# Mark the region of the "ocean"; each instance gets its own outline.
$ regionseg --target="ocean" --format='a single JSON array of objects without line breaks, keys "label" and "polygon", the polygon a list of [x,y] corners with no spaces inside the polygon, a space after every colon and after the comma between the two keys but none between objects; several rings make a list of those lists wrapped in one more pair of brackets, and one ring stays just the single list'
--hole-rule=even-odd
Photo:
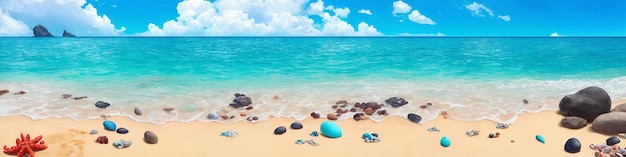
[{"label": "ocean", "polygon": [[[522,113],[534,113],[546,110],[558,110],[558,103],[562,97],[589,86],[597,86],[606,90],[614,101],[626,99],[626,38],[536,38],[388,37],[367,38],[349,37],[317,37],[313,38],[285,37],[136,38],[132,37],[102,38],[0,38],[0,90],[7,89],[11,92],[0,96],[0,116],[24,115],[35,119],[68,117],[76,120],[97,119],[102,114],[114,116],[126,116],[136,121],[160,124],[170,121],[214,121],[222,123],[246,121],[246,117],[239,117],[229,120],[207,120],[207,114],[214,112],[225,115],[238,115],[242,113],[259,117],[259,122],[273,117],[304,119],[312,112],[319,112],[323,116],[336,111],[330,107],[338,101],[384,103],[385,99],[392,97],[404,97],[410,104],[396,108],[386,105],[389,116],[373,115],[370,119],[379,122],[390,116],[405,116],[410,112],[421,116],[424,122],[435,119],[441,111],[446,111],[452,119],[466,121],[489,120],[511,124]],[[254,110],[234,109],[228,105],[233,99],[235,93],[243,93],[252,98]],[[96,101],[108,102],[112,105],[104,110],[93,106]],[[63,94],[89,97],[79,100],[61,98]],[[132,110],[136,107],[143,111],[143,116],[135,116]],[[338,119],[351,119],[353,113],[346,113]],[[162,111],[166,107],[174,107],[174,111],[169,113]],[[434,104],[426,110],[419,107],[428,103]],[[14,95],[19,91],[26,91],[24,95]]]}]

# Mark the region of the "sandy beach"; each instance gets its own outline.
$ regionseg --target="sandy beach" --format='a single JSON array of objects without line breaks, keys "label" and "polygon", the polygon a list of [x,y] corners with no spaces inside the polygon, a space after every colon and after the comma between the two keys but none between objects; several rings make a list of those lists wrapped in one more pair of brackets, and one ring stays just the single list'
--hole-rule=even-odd
[{"label": "sandy beach", "polygon": [[[343,132],[342,138],[313,137],[308,134],[314,131],[319,131],[321,123],[328,120],[323,118],[318,119],[308,118],[302,122],[305,128],[298,130],[290,129],[289,125],[295,120],[283,118],[274,118],[254,124],[241,122],[230,124],[197,121],[188,123],[172,122],[162,125],[135,122],[125,117],[109,117],[120,127],[127,128],[130,132],[126,134],[119,134],[113,131],[106,131],[102,124],[103,120],[76,121],[65,118],[60,119],[52,118],[41,120],[33,120],[25,116],[1,117],[2,127],[0,131],[0,145],[14,146],[15,139],[21,132],[28,133],[32,136],[43,135],[43,139],[49,147],[45,150],[36,152],[37,157],[97,157],[120,156],[357,156],[361,157],[390,155],[397,156],[478,156],[485,157],[508,156],[593,156],[594,151],[588,148],[589,144],[603,143],[610,135],[595,133],[590,125],[576,130],[560,127],[559,122],[562,117],[555,111],[545,111],[538,113],[525,113],[507,129],[496,129],[496,122],[488,121],[465,122],[441,117],[433,121],[416,124],[399,117],[390,117],[379,123],[368,120],[357,121],[351,120],[337,121]],[[571,154],[564,151],[564,142],[571,137],[577,137],[583,145],[579,153]],[[148,130],[153,131],[159,138],[158,144],[148,144],[143,141],[143,133]],[[379,133],[380,143],[365,143],[361,137],[364,132]],[[122,139],[134,142],[129,148],[117,149],[110,143]],[[306,140],[315,139],[320,146],[314,146],[307,144],[299,145],[294,142],[299,139]],[[240,135],[231,138],[220,136],[221,131],[235,130]],[[439,145],[442,136],[447,136],[451,141],[451,146],[446,148]],[[287,126],[287,132],[282,135],[274,135],[273,130],[279,126]],[[94,141],[99,136],[107,136],[110,144],[99,144]],[[470,137],[464,134],[466,130],[480,130],[480,135]],[[538,142],[534,137],[539,134],[545,137],[546,144]],[[488,133],[500,133],[499,138],[488,138]],[[431,132],[426,129],[437,126],[440,132]],[[88,132],[93,129],[99,130],[98,134],[91,136]],[[5,153],[0,156],[10,156]]]}]

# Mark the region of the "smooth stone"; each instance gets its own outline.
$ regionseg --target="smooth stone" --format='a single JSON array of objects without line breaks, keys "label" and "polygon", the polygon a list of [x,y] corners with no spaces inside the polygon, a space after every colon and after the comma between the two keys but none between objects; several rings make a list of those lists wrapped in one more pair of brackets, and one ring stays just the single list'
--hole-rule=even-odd
[{"label": "smooth stone", "polygon": [[136,106],[134,109],[134,113],[137,115],[142,115],[142,111],[138,108]]},{"label": "smooth stone", "polygon": [[451,142],[449,138],[445,136],[443,136],[440,141],[440,145],[444,147],[449,147],[451,144]]},{"label": "smooth stone", "polygon": [[545,140],[543,136],[539,135],[536,135],[536,140],[540,142],[545,144]]},{"label": "smooth stone", "polygon": [[407,116],[407,117],[411,122],[418,123],[422,120],[422,117],[418,115],[413,113],[409,113]]},{"label": "smooth stone", "polygon": [[566,127],[564,128],[575,129],[579,129],[584,127],[589,123],[584,118],[573,116],[569,116],[571,117],[564,117],[560,122],[561,126]]},{"label": "smooth stone", "polygon": [[107,120],[106,119],[103,123],[105,129],[111,131],[115,131],[116,129],[117,128],[115,123],[111,121]]},{"label": "smooth stone", "polygon": [[132,144],[132,142],[130,141],[125,140],[121,140],[120,143],[121,143],[123,148],[127,148],[131,146]]},{"label": "smooth stone", "polygon": [[144,134],[144,142],[148,143],[149,144],[154,144],[158,143],[158,138],[156,134],[150,131],[146,131]]},{"label": "smooth stone", "polygon": [[626,112],[608,112],[610,113],[606,113],[599,116],[592,122],[591,126],[596,132],[604,134],[613,134],[613,135],[626,132]]},{"label": "smooth stone", "polygon": [[120,134],[127,134],[129,131],[125,128],[121,127],[117,129],[116,132]]},{"label": "smooth stone", "polygon": [[72,97],[72,95],[70,94],[62,94],[62,98],[66,99]]},{"label": "smooth stone", "polygon": [[579,91],[577,93],[564,96],[559,103],[559,113],[560,113],[566,116],[575,116],[580,117],[585,119],[589,122],[591,122],[600,115],[611,111],[611,99],[607,92],[603,89],[599,87],[594,86],[590,86]]},{"label": "smooth stone", "polygon": [[208,114],[207,117],[207,118],[212,120],[219,119],[220,116],[214,112],[212,112]]},{"label": "smooth stone", "polygon": [[274,134],[279,135],[281,135],[285,133],[286,131],[286,127],[282,126],[279,127],[278,127],[274,130]]},{"label": "smooth stone", "polygon": [[90,131],[89,134],[91,135],[98,134],[98,131],[94,129]]},{"label": "smooth stone", "polygon": [[606,139],[606,144],[610,146],[612,146],[616,144],[620,143],[620,139],[618,137],[614,136],[610,137]]},{"label": "smooth stone", "polygon": [[362,136],[363,139],[373,140],[374,138],[375,137],[371,134],[366,132],[366,134],[365,132]]},{"label": "smooth stone", "polygon": [[119,149],[123,148],[123,144],[118,141],[116,141],[112,143],[114,147],[118,148]]},{"label": "smooth stone", "polygon": [[330,138],[338,138],[342,136],[342,131],[338,124],[332,121],[326,121],[321,124],[320,129],[321,133],[326,136]]},{"label": "smooth stone", "polygon": [[101,101],[97,101],[95,104],[96,107],[99,108],[106,108],[110,106],[110,103],[105,102]]},{"label": "smooth stone", "polygon": [[575,138],[571,138],[567,140],[564,146],[564,150],[569,153],[575,153],[580,152],[581,148],[581,144],[579,140]]},{"label": "smooth stone", "polygon": [[290,128],[295,129],[302,129],[303,127],[303,125],[299,122],[293,122],[290,126]]}]

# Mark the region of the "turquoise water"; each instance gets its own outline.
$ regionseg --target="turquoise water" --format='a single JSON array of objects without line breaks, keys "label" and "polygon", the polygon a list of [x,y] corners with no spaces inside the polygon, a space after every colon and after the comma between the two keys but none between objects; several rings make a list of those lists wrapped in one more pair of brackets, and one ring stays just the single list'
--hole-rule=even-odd
[{"label": "turquoise water", "polygon": [[[426,120],[434,119],[440,111],[447,111],[453,118],[467,121],[486,119],[502,122],[513,122],[520,113],[557,109],[561,97],[588,86],[598,86],[607,90],[614,100],[626,99],[626,43],[626,38],[446,38],[0,38],[0,88],[9,89],[12,93],[0,96],[0,116],[26,115],[36,119],[51,117],[68,117],[78,120],[98,118],[100,114],[128,116],[137,121],[159,123],[170,121],[208,121],[205,116],[210,112],[235,115],[242,112],[258,116],[263,120],[271,116],[303,119],[311,112],[329,113],[335,111],[329,107],[339,100],[354,102],[382,101],[393,96],[401,96],[410,101],[409,105],[394,109],[388,108],[392,116],[403,116],[411,112],[420,114]],[[245,93],[253,99],[255,110],[232,109],[228,105],[236,92]],[[92,105],[99,100],[109,102],[113,105],[105,110],[97,109]],[[61,94],[67,94],[90,97],[84,100],[61,99]],[[132,112],[135,106],[144,110],[144,116],[135,116]],[[162,107],[174,107],[176,111],[169,114],[162,111]],[[432,101],[433,108],[425,110],[418,107]],[[20,90],[27,91],[26,95],[11,95]],[[372,116],[377,122],[385,116]],[[244,120],[244,116],[226,122]],[[521,99],[528,99],[531,103],[523,104]],[[340,117],[347,120],[353,115]],[[271,98],[277,95],[281,99],[275,100]]]}]

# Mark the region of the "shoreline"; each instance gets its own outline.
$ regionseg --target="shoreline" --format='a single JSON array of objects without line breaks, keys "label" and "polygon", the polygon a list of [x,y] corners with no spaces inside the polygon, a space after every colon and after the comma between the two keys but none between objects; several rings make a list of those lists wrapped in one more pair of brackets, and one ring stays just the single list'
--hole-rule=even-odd
[{"label": "shoreline", "polygon": [[[120,127],[127,128],[130,132],[126,134],[119,134],[112,131],[104,131],[101,120],[74,121],[68,118],[50,118],[39,120],[33,120],[25,116],[0,117],[1,122],[10,127],[0,130],[0,145],[13,146],[20,132],[29,133],[33,136],[41,135],[49,147],[45,150],[36,152],[36,156],[70,156],[74,157],[123,156],[233,156],[321,156],[379,156],[384,155],[407,156],[481,156],[485,157],[496,156],[592,156],[594,151],[588,148],[589,144],[603,143],[610,136],[596,133],[591,129],[591,125],[576,130],[560,127],[559,122],[562,117],[555,111],[544,111],[537,113],[524,113],[507,129],[496,129],[496,122],[486,120],[465,122],[439,116],[434,120],[424,123],[415,124],[404,118],[398,117],[388,117],[383,122],[344,120],[335,121],[343,129],[343,137],[336,139],[309,136],[310,131],[319,131],[320,124],[328,119],[319,119],[307,118],[301,121],[305,128],[298,130],[290,129],[289,125],[297,120],[290,118],[273,118],[255,123],[239,122],[227,124],[196,121],[190,122],[169,122],[165,124],[155,124],[136,122],[127,117],[109,117]],[[577,137],[582,145],[581,152],[574,154],[567,153],[563,149],[564,142],[571,137]],[[365,132],[376,132],[382,141],[378,143],[365,143],[360,137]],[[143,133],[148,130],[155,132],[159,138],[158,144],[146,144],[143,140]],[[134,142],[129,148],[115,149],[110,143],[122,139]],[[301,145],[294,144],[297,139],[309,140],[314,138],[320,145],[316,147],[307,144]],[[439,145],[439,141],[442,136],[450,137],[452,143],[450,147],[445,148]],[[240,136],[229,138],[220,136],[221,131],[236,130]],[[94,143],[96,137],[106,135],[109,139],[108,145]],[[279,126],[287,126],[287,132],[282,135],[274,135],[273,130]],[[480,134],[469,138],[464,132],[471,129],[481,130]],[[534,137],[538,133],[546,138],[545,144],[536,141]],[[497,132],[501,134],[499,138],[488,138],[487,134]],[[430,132],[426,130],[435,125],[441,132]],[[94,136],[87,133],[93,128],[100,132]]]}]

